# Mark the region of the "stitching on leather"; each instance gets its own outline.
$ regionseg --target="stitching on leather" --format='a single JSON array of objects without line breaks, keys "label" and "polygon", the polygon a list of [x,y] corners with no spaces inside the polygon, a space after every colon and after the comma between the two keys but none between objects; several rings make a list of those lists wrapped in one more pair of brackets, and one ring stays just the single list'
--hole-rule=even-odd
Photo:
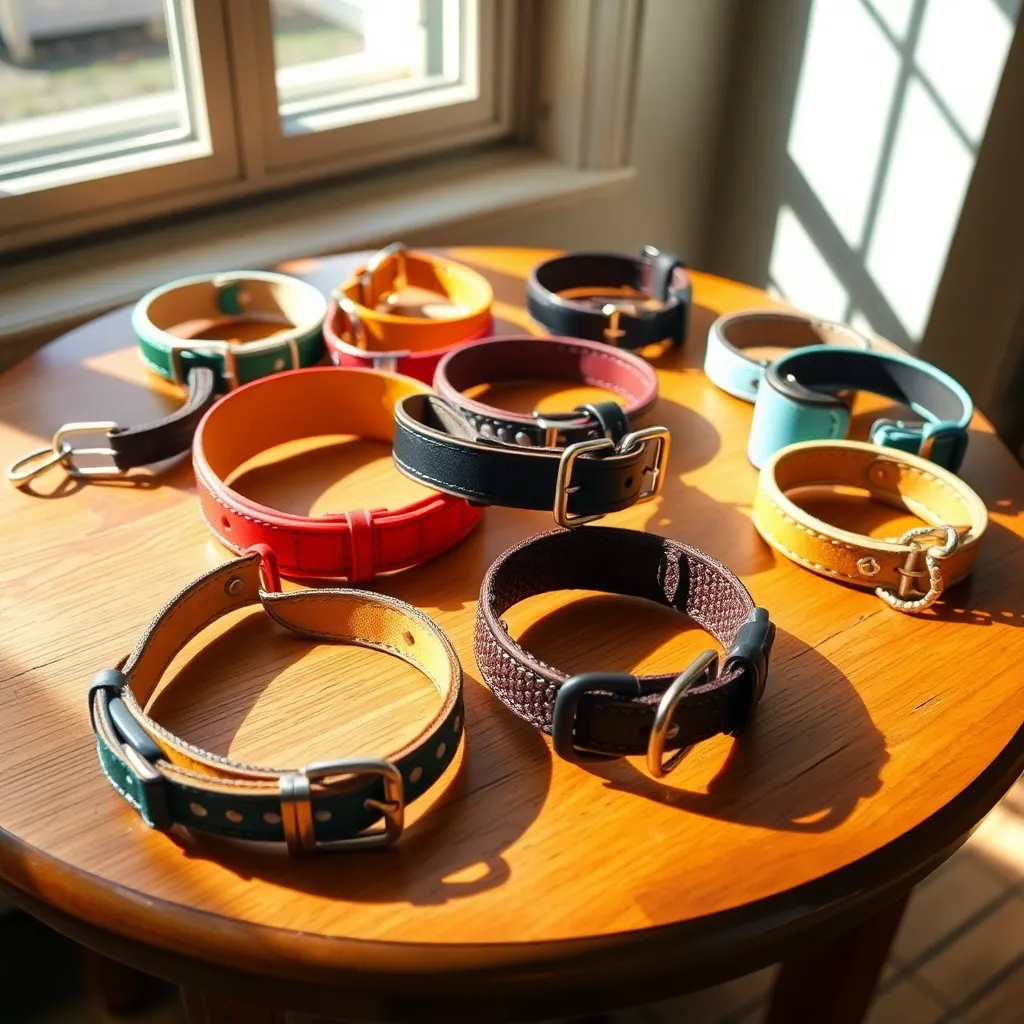
[{"label": "stitching on leather", "polygon": [[861,577],[848,574],[811,561],[786,547],[761,523],[760,526],[763,537],[790,559],[798,562],[818,571],[834,576],[860,581]]},{"label": "stitching on leather", "polygon": [[842,546],[848,550],[856,552],[858,548],[824,534],[819,533],[802,524],[790,516],[770,498],[765,496],[766,501],[780,516],[784,521],[809,535],[809,536],[826,541],[835,546]]}]

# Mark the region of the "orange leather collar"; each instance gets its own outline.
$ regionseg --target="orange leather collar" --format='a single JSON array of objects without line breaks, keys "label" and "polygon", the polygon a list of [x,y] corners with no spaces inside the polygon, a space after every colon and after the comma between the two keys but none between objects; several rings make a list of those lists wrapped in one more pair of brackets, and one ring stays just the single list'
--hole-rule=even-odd
[{"label": "orange leather collar", "polygon": [[[453,261],[406,249],[398,242],[379,251],[366,265],[357,269],[349,280],[335,292],[324,327],[325,342],[332,359],[337,365],[383,369],[404,374],[429,383],[440,357],[461,342],[486,336],[491,331],[493,291],[487,280],[473,270]],[[446,296],[448,308],[436,317],[410,316],[388,310],[389,300],[408,286]]]},{"label": "orange leather collar", "polygon": [[364,582],[381,573],[421,563],[449,549],[470,532],[480,519],[481,510],[452,495],[437,493],[400,509],[365,509],[315,517],[296,515],[268,508],[238,493],[227,482],[236,469],[259,453],[280,444],[315,436],[346,434],[391,442],[394,434],[394,406],[403,397],[431,392],[423,384],[403,376],[371,370],[314,367],[266,377],[231,392],[211,408],[199,425],[193,443],[193,461],[203,514],[212,532],[230,549],[239,553],[258,543],[270,547],[284,573],[301,578],[346,578],[352,582]]}]

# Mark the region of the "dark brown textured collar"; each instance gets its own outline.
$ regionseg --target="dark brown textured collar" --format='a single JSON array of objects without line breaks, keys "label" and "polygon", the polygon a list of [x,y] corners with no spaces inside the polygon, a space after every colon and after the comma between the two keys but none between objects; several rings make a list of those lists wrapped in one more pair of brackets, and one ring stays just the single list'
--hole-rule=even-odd
[{"label": "dark brown textured collar", "polygon": [[[695,548],[651,534],[609,527],[589,527],[574,531],[553,531],[533,538],[505,552],[489,569],[481,588],[475,636],[475,653],[480,672],[495,694],[519,716],[551,735],[556,753],[570,761],[647,754],[652,775],[665,775],[692,745],[719,733],[737,734],[745,727],[763,691],[775,629],[763,608],[756,608],[743,583],[725,566]],[[680,675],[652,676],[593,672],[571,677],[540,661],[512,638],[501,618],[508,608],[532,595],[560,589],[585,589],[645,598],[681,611],[716,638],[727,651],[720,673],[716,651],[704,652]],[[661,758],[664,749],[678,752],[666,765]]]}]

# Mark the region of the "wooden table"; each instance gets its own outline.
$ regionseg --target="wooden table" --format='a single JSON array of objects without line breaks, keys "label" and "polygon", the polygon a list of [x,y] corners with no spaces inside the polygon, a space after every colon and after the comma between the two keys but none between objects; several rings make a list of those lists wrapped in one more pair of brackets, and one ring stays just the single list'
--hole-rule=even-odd
[{"label": "wooden table", "polygon": [[[749,522],[756,475],[744,456],[751,407],[716,390],[700,372],[707,327],[718,313],[768,304],[758,290],[698,273],[688,346],[657,359],[663,394],[647,423],[665,423],[674,434],[670,469],[662,498],[605,520],[671,536],[703,548],[738,572],[779,626],[767,692],[748,734],[704,743],[666,780],[651,779],[638,759],[577,766],[552,758],[548,740],[507,711],[479,679],[472,652],[472,624],[480,577],[499,551],[553,524],[548,514],[492,508],[475,534],[447,556],[374,584],[431,614],[454,640],[467,675],[467,743],[436,793],[413,807],[407,832],[392,850],[290,861],[282,852],[149,831],[112,790],[98,768],[84,698],[91,675],[126,654],[150,617],[182,584],[228,557],[200,519],[187,458],[158,476],[82,486],[54,471],[28,492],[0,486],[0,876],[9,898],[95,951],[185,985],[213,1020],[277,1021],[271,1006],[370,1019],[540,1019],[650,1001],[784,960],[771,1019],[860,1020],[909,889],[954,850],[1024,769],[1024,544],[1024,472],[978,416],[963,474],[988,503],[993,520],[971,579],[919,618],[895,614],[872,595],[813,576],[772,553]],[[279,764],[386,751],[433,707],[433,689],[414,671],[374,651],[316,646],[276,631],[257,610],[187,648],[173,685],[157,694],[153,712],[182,736],[241,759]],[[69,333],[0,377],[0,462],[9,463],[65,421],[103,419],[136,424],[172,409],[181,396],[140,366],[124,308]],[[574,593],[531,599],[511,612],[508,623],[541,658],[570,670],[680,670],[708,639],[673,613],[626,599]],[[259,500],[314,513],[401,502],[420,492],[394,470],[384,445],[336,439],[247,468],[236,486]],[[494,281],[503,331],[523,329],[523,276],[546,252],[511,249],[451,250]],[[848,494],[814,499],[816,511],[882,536],[898,533],[911,519]],[[524,386],[490,396],[520,408],[570,408],[583,393]],[[353,256],[285,266],[327,290],[347,275]],[[855,436],[864,436],[870,414],[856,416]]]}]

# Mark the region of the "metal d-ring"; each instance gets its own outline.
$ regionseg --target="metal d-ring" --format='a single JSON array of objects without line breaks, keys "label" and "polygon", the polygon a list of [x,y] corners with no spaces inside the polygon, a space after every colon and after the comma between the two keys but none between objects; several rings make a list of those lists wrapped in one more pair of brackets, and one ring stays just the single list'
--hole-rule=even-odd
[{"label": "metal d-ring", "polygon": [[676,768],[690,750],[692,745],[678,749],[667,761],[663,760],[665,744],[668,739],[672,717],[685,694],[704,678],[712,678],[717,675],[719,656],[717,651],[709,649],[700,653],[685,671],[677,677],[664,693],[658,706],[647,749],[647,764],[650,774],[656,778],[663,777]]}]

